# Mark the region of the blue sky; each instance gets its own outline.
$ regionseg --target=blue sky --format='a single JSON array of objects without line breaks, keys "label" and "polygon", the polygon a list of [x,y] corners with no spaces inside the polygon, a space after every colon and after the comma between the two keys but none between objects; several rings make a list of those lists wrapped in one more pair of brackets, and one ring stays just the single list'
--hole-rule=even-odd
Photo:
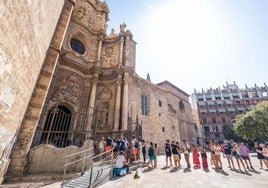
[{"label": "blue sky", "polygon": [[120,23],[127,23],[127,29],[131,31],[137,44],[136,49],[136,73],[145,79],[148,72],[153,83],[158,83],[167,80],[189,94],[193,93],[195,87],[199,92],[202,89],[221,87],[227,82],[232,84],[234,80],[242,88],[246,83],[249,87],[253,87],[255,83],[259,86],[263,86],[264,81],[267,85],[268,61],[268,0],[105,0],[110,10],[108,26],[108,34],[113,27],[118,34]]}]

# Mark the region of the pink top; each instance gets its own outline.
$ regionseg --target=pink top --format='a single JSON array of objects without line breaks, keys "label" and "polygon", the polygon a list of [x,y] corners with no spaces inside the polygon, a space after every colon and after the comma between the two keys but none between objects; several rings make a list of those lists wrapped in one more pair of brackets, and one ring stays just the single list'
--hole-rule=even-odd
[{"label": "pink top", "polygon": [[241,156],[248,156],[249,151],[247,147],[243,145],[242,144],[239,148]]}]

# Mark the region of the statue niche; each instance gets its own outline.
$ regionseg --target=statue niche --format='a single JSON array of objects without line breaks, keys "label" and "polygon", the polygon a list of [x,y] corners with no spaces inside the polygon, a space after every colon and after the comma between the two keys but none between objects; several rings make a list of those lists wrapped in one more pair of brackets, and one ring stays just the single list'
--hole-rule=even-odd
[{"label": "statue niche", "polygon": [[97,120],[97,130],[101,130],[105,127],[106,127],[110,126],[108,125],[109,111],[109,106],[108,102],[104,102],[97,105],[97,113],[98,111]]},{"label": "statue niche", "polygon": [[105,127],[109,127],[109,118],[110,106],[109,102],[112,98],[112,91],[108,88],[106,87],[104,88],[98,92],[97,97],[97,102],[98,100],[96,107],[97,105],[97,113],[98,111],[97,120],[97,127],[96,125],[97,130],[101,130]]}]

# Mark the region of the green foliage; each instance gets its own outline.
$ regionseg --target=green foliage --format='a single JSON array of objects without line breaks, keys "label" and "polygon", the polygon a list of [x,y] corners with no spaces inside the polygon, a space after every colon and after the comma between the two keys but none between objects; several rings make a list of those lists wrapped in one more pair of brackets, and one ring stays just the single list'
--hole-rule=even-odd
[{"label": "green foliage", "polygon": [[259,140],[264,138],[268,138],[268,101],[263,101],[252,108],[252,110],[240,115],[236,117],[236,120],[234,124],[234,129],[236,134],[240,136],[246,140],[252,140],[250,141]]},{"label": "green foliage", "polygon": [[236,134],[234,130],[234,126],[231,124],[225,124],[227,125],[223,125],[223,129],[222,131],[225,139],[228,140],[232,140],[236,142],[240,141],[243,139],[237,135]]},{"label": "green foliage", "polygon": [[230,140],[234,139],[233,138],[234,133],[235,133],[232,125],[231,125],[225,124],[227,125],[223,125],[223,130],[222,131],[225,139]]}]

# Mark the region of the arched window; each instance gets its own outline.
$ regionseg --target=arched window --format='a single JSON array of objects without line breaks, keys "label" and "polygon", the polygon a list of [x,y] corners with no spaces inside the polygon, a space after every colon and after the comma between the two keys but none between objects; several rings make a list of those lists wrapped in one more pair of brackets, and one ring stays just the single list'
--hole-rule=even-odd
[{"label": "arched window", "polygon": [[180,101],[179,104],[179,108],[182,113],[185,113],[185,107],[182,101]]},{"label": "arched window", "polygon": [[147,115],[147,96],[143,93],[141,97],[141,109],[142,107],[141,111],[142,109],[142,115]]},{"label": "arched window", "polygon": [[79,40],[75,38],[72,38],[70,42],[70,43],[72,50],[73,50],[78,53],[80,54],[84,54],[85,50],[84,44]]},{"label": "arched window", "polygon": [[64,147],[70,145],[72,142],[71,138],[68,137],[68,136],[70,125],[72,115],[70,110],[67,107],[63,106],[56,106],[49,110],[48,114],[44,128],[42,132],[40,143],[50,144],[54,144],[57,147]]}]

